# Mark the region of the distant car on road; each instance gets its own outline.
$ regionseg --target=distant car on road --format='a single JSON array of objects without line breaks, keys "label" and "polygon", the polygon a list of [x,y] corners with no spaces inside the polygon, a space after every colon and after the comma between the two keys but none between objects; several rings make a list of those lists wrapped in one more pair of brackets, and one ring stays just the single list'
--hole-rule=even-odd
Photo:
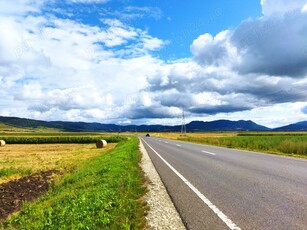
[{"label": "distant car on road", "polygon": [[149,135],[147,132],[146,137],[150,137],[150,133]]}]

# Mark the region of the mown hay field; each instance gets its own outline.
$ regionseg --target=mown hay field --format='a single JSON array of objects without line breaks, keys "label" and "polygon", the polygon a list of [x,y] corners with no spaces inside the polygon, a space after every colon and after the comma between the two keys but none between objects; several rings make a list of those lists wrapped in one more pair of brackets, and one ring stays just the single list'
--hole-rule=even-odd
[{"label": "mown hay field", "polygon": [[11,180],[19,178],[22,176],[29,175],[38,171],[54,169],[58,169],[62,171],[66,170],[70,171],[77,167],[81,162],[89,159],[109,150],[113,149],[117,145],[114,143],[110,143],[105,149],[97,149],[95,144],[8,144],[0,149],[0,184]]},{"label": "mown hay field", "polygon": [[[5,147],[0,147],[0,184],[10,180],[19,178],[23,176],[29,175],[38,171],[53,169],[70,170],[75,167],[75,165],[84,160],[91,158],[104,151],[107,151],[115,147],[116,143],[127,139],[127,137],[109,134],[89,133],[76,133],[54,132],[47,132],[43,133],[37,132],[0,132],[0,139],[5,141],[6,143]],[[105,139],[109,144],[103,151],[96,149],[95,142],[101,139]]]},{"label": "mown hay field", "polygon": [[[54,134],[41,134],[33,133],[29,135],[22,134],[18,135],[2,135],[0,138],[7,140],[8,144],[0,148],[0,186],[4,192],[11,184],[22,180],[26,174],[31,176],[52,170],[56,173],[48,192],[33,200],[22,201],[22,206],[17,209],[13,213],[8,210],[0,209],[0,229],[133,229],[143,229],[146,224],[145,216],[147,208],[146,204],[142,199],[146,191],[144,184],[144,178],[139,164],[141,157],[138,145],[139,141],[136,137],[115,135],[109,134],[105,135],[88,133],[70,134],[64,133]],[[105,139],[109,141],[108,145],[101,149],[97,149],[95,143],[98,139]],[[56,137],[58,142],[72,138],[78,138],[77,143],[53,143]],[[20,203],[22,198],[16,192],[14,203]],[[40,144],[49,139],[48,144]],[[86,138],[92,138],[89,144]],[[11,144],[13,139],[17,144]],[[25,189],[25,193],[30,192]]]}]

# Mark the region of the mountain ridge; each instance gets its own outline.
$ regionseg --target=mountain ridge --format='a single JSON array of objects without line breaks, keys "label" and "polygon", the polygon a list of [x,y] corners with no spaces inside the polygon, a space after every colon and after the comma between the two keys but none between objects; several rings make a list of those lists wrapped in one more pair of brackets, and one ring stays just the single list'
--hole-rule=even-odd
[{"label": "mountain ridge", "polygon": [[[100,123],[96,122],[83,122],[61,121],[46,121],[23,118],[15,117],[8,117],[0,116],[0,122],[9,125],[16,127],[29,128],[37,128],[41,127],[52,128],[72,132],[92,132],[96,131],[103,132],[125,132],[129,131],[136,132],[134,131],[143,132],[180,132],[181,128],[181,125],[176,125],[172,126],[166,125],[127,125],[105,124]],[[187,131],[192,132],[229,131],[307,131],[307,121],[304,121],[280,127],[273,129],[258,124],[250,120],[239,120],[237,121],[225,120],[221,120],[209,121],[193,121],[187,124],[186,125]]]},{"label": "mountain ridge", "polygon": [[279,131],[307,131],[307,121],[302,121],[300,122],[299,122],[291,124],[285,126],[279,127],[274,130]]}]

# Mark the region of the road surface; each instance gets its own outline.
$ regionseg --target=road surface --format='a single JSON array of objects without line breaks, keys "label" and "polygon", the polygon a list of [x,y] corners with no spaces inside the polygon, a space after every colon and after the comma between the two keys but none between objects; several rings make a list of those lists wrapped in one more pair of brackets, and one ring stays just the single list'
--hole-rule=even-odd
[{"label": "road surface", "polygon": [[302,229],[307,230],[307,160],[279,156],[210,146],[168,140],[151,137],[142,137],[142,141],[179,213],[187,229],[255,229],[298,230]]}]

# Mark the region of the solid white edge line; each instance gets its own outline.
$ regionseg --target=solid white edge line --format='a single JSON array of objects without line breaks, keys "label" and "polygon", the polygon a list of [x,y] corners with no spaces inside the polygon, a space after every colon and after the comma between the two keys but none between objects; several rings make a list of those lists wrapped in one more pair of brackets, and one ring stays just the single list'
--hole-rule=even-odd
[{"label": "solid white edge line", "polygon": [[205,153],[212,155],[217,155],[214,153],[203,150],[202,152]]},{"label": "solid white edge line", "polygon": [[208,199],[195,187],[182,175],[171,165],[155,150],[144,140],[142,139],[151,150],[168,166],[184,183],[201,199],[217,216],[232,230],[240,230],[240,228],[231,220],[221,211]]}]

